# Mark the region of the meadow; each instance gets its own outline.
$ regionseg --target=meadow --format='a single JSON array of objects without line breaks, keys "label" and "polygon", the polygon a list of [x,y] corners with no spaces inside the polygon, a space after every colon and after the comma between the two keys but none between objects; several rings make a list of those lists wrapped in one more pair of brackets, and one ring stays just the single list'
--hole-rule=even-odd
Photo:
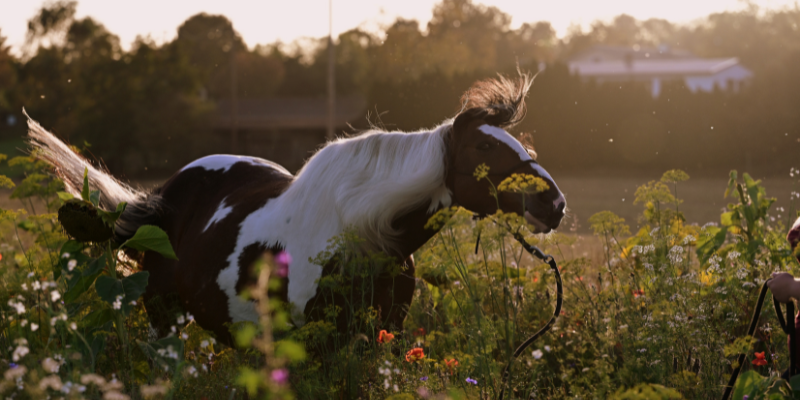
[{"label": "meadow", "polygon": [[[290,330],[283,304],[266,296],[281,284],[275,278],[286,265],[287,257],[266,258],[256,269],[259,283],[249,294],[260,301],[260,323],[234,323],[235,347],[219,343],[182,310],[164,310],[140,301],[149,277],[124,255],[125,249],[172,252],[166,237],[155,227],[144,227],[127,243],[118,244],[101,235],[77,240],[68,238],[58,220],[58,208],[87,211],[96,206],[96,195],[87,188],[79,199],[62,192],[63,185],[50,177],[40,163],[24,155],[3,162],[25,173],[21,181],[0,178],[11,194],[0,215],[0,372],[0,394],[6,398],[127,399],[359,398],[364,399],[496,399],[502,387],[501,370],[513,362],[506,398],[657,399],[700,399],[719,398],[741,352],[747,356],[734,398],[795,398],[798,381],[785,382],[778,376],[789,366],[785,334],[778,328],[772,307],[764,307],[755,337],[745,335],[761,284],[774,270],[800,272],[784,235],[797,210],[791,190],[794,179],[779,180],[780,203],[768,195],[764,185],[744,173],[696,182],[677,169],[646,180],[594,181],[588,178],[558,181],[566,193],[586,190],[590,195],[568,198],[577,215],[559,233],[533,235],[518,216],[499,213],[476,222],[465,209],[443,209],[428,222],[442,228],[439,234],[417,253],[417,292],[402,330],[382,331],[374,309],[329,307],[324,318]],[[359,238],[348,232],[334,239],[320,261],[343,254],[341,273],[324,279],[319,284],[330,296],[369,295],[371,278],[381,273],[397,273],[381,255],[355,253]],[[554,279],[548,265],[530,257],[511,236],[515,231],[556,259],[564,280],[564,306],[555,327],[516,360],[511,356],[516,346],[546,323],[554,308]],[[148,329],[150,313],[169,312],[175,322],[167,337],[154,337]],[[119,214],[97,210],[86,213],[100,223],[94,233],[103,233]],[[334,318],[345,311],[349,335],[337,334]],[[352,276],[364,278],[355,289]]]}]

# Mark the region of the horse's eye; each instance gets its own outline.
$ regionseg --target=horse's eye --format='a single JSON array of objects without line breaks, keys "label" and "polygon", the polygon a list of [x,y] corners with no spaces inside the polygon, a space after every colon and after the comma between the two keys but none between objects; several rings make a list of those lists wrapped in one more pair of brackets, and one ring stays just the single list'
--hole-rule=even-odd
[{"label": "horse's eye", "polygon": [[488,150],[492,148],[491,144],[487,142],[482,142],[478,144],[476,148],[479,150]]}]

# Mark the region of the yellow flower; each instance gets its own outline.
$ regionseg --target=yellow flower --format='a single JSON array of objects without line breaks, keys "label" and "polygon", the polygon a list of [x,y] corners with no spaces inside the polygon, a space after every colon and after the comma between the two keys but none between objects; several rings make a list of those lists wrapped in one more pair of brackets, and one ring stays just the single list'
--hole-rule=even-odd
[{"label": "yellow flower", "polygon": [[473,175],[477,178],[478,181],[488,176],[489,168],[487,165],[482,163],[476,169]]},{"label": "yellow flower", "polygon": [[544,179],[528,174],[512,174],[511,176],[503,180],[498,187],[498,191],[511,192],[538,193],[543,192],[549,189],[549,186]]}]

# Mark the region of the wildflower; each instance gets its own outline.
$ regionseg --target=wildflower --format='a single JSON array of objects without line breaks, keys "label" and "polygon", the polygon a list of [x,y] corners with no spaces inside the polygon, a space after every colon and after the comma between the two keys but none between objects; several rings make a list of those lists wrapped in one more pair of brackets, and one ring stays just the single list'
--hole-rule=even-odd
[{"label": "wildflower", "polygon": [[12,358],[14,362],[16,362],[29,353],[29,349],[27,346],[28,343],[26,339],[20,338],[15,340],[15,343],[17,343],[17,346],[12,354]]},{"label": "wildflower", "polygon": [[44,370],[51,373],[58,373],[61,364],[57,361],[53,360],[54,359],[48,357],[48,358],[44,359],[41,364]]},{"label": "wildflower", "polygon": [[761,353],[756,352],[755,355],[756,358],[752,361],[752,364],[756,366],[762,366],[767,365],[768,362],[765,358],[765,352],[759,352]]},{"label": "wildflower", "polygon": [[467,377],[466,380],[467,383],[472,383],[470,384],[476,385],[478,384],[477,380],[473,379],[469,377]]},{"label": "wildflower", "polygon": [[32,286],[33,289],[36,290],[41,290],[41,285],[39,281],[33,281]]},{"label": "wildflower", "polygon": [[543,353],[541,350],[537,349],[532,352],[532,356],[537,360],[541,359],[543,355]]},{"label": "wildflower", "polygon": [[551,347],[546,345],[547,346],[544,346],[545,351],[549,352],[551,351]]},{"label": "wildflower", "polygon": [[476,169],[473,175],[478,181],[488,176],[489,167],[485,164],[480,164]]},{"label": "wildflower", "polygon": [[56,302],[57,300],[61,298],[61,296],[59,292],[57,291],[52,291],[51,294],[51,298],[52,302]]},{"label": "wildflower", "polygon": [[426,334],[426,330],[422,327],[419,328],[413,332],[413,335],[416,337],[421,336],[425,336]]},{"label": "wildflower", "polygon": [[179,315],[176,322],[180,325],[184,324],[185,322],[185,317],[183,315]]},{"label": "wildflower", "polygon": [[289,266],[292,262],[292,258],[290,254],[286,251],[281,251],[275,256],[274,260],[277,267],[275,274],[281,277],[287,277],[289,270]]},{"label": "wildflower", "polygon": [[407,353],[405,357],[406,361],[409,362],[415,362],[421,360],[425,357],[423,349],[416,347],[418,348],[413,348],[409,351]]},{"label": "wildflower", "polygon": [[13,363],[10,363],[10,369],[5,372],[3,376],[6,380],[11,381],[15,380],[22,377],[26,374],[27,370],[26,366],[19,366]]},{"label": "wildflower", "polygon": [[35,323],[31,323],[31,325],[30,327],[31,331],[35,332],[37,329],[38,331],[39,325]]},{"label": "wildflower", "polygon": [[28,289],[27,283],[23,283],[22,282],[21,287],[23,291],[27,291]]},{"label": "wildflower", "polygon": [[205,348],[209,346],[209,344],[208,340],[203,340],[200,344],[200,348]]},{"label": "wildflower", "polygon": [[40,381],[38,385],[40,390],[47,390],[48,387],[54,390],[62,390],[62,383],[60,377],[56,375],[51,375],[44,378]]},{"label": "wildflower", "polygon": [[449,369],[451,374],[453,373],[453,369],[459,365],[458,361],[454,358],[450,359],[446,359],[444,360],[446,365]]},{"label": "wildflower", "polygon": [[20,302],[15,302],[12,300],[8,300],[8,305],[15,309],[18,315],[25,313],[25,305]]},{"label": "wildflower", "polygon": [[121,308],[122,303],[121,302],[123,296],[119,295],[118,295],[112,305],[113,309],[118,310],[122,309]]},{"label": "wildflower", "polygon": [[73,259],[72,259],[67,262],[68,271],[72,272],[71,271],[77,266],[77,260]]},{"label": "wildflower", "polygon": [[730,251],[727,256],[728,259],[730,260],[734,260],[738,258],[738,257],[742,254],[738,252],[734,250],[735,251]]},{"label": "wildflower", "polygon": [[637,298],[641,296],[644,296],[644,290],[640,289],[636,289],[638,290],[634,290],[633,293],[634,297]]},{"label": "wildflower", "polygon": [[392,341],[394,339],[395,335],[386,331],[387,330],[381,330],[379,333],[379,337],[377,338],[377,342],[380,343],[388,343]]},{"label": "wildflower", "polygon": [[77,324],[75,322],[71,322],[70,325],[70,329],[73,330],[77,330]]},{"label": "wildflower", "polygon": [[421,379],[419,380],[424,382],[428,380],[428,377],[426,376],[424,376],[420,378]]}]

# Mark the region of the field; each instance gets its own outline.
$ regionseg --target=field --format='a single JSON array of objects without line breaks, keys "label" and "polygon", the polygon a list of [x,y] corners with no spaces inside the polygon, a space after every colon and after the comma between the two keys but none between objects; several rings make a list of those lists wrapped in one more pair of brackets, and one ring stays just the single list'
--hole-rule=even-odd
[{"label": "field", "polygon": [[[678,171],[651,177],[608,176],[556,177],[570,204],[571,216],[558,234],[530,235],[517,216],[498,214],[476,224],[466,210],[443,210],[431,220],[442,232],[417,253],[417,291],[403,329],[382,332],[374,310],[357,308],[352,293],[370,293],[370,279],[395,270],[376,254],[343,262],[341,273],[320,284],[329,295],[349,296],[349,309],[328,308],[326,317],[297,329],[284,329],[286,317],[282,304],[262,298],[260,324],[234,324],[235,348],[218,343],[181,310],[161,310],[139,302],[149,277],[119,255],[119,248],[108,241],[67,241],[52,212],[67,200],[58,182],[39,174],[41,166],[25,158],[13,161],[29,178],[17,183],[11,199],[3,199],[0,252],[1,347],[7,350],[0,360],[0,394],[11,397],[224,399],[245,398],[436,398],[473,399],[496,398],[504,388],[501,372],[509,363],[513,366],[505,398],[539,398],[702,399],[718,397],[735,366],[737,353],[748,357],[733,398],[793,398],[796,382],[782,381],[777,375],[789,366],[784,333],[777,327],[773,310],[765,306],[756,336],[744,336],[760,286],[773,270],[799,271],[784,236],[796,212],[790,198],[795,182],[788,177],[765,179],[762,186],[745,175],[736,176],[730,198],[723,198],[729,177],[689,179]],[[514,348],[546,322],[553,312],[554,280],[547,267],[523,253],[510,234],[517,231],[557,259],[564,279],[564,307],[554,328],[514,361]],[[149,314],[165,311],[174,315],[173,333],[164,339],[148,334]],[[137,233],[152,240],[128,241],[122,247],[170,253],[164,237],[155,229]],[[279,284],[268,277],[283,261],[269,258],[262,264],[259,286],[250,293],[257,298]],[[359,239],[348,232],[332,243],[333,252],[346,252]],[[344,311],[350,334],[337,334],[333,320]],[[347,273],[360,274],[366,283],[354,288]],[[92,196],[68,201],[91,208]],[[480,252],[473,253],[478,230],[482,234]],[[25,206],[28,214],[10,211]],[[102,214],[110,222],[114,213]]]}]

